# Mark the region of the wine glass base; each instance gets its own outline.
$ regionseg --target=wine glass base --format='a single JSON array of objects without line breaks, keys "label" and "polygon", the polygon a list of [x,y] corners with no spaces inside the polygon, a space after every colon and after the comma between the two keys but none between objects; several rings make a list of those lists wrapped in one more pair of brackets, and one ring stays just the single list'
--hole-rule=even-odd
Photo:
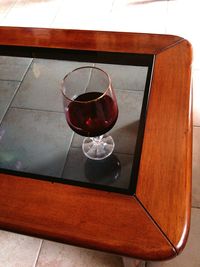
[{"label": "wine glass base", "polygon": [[115,146],[113,138],[109,135],[103,135],[101,136],[92,138],[90,137],[84,138],[82,146],[83,153],[84,153],[87,158],[94,160],[102,160],[106,158],[111,155],[113,151]]}]

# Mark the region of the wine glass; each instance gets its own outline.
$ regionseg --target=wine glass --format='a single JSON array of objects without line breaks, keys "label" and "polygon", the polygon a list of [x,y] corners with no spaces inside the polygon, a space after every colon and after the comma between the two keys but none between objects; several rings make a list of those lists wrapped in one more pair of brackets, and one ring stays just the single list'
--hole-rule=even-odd
[{"label": "wine glass", "polygon": [[114,146],[114,142],[112,137],[106,133],[113,127],[116,122],[118,115],[118,108],[116,99],[111,82],[111,79],[105,71],[97,67],[89,66],[85,66],[76,69],[66,75],[62,81],[62,86],[63,102],[66,120],[72,130],[78,134],[86,137],[83,141],[82,148],[83,152],[89,159],[96,160],[101,160],[107,158],[113,152]]}]

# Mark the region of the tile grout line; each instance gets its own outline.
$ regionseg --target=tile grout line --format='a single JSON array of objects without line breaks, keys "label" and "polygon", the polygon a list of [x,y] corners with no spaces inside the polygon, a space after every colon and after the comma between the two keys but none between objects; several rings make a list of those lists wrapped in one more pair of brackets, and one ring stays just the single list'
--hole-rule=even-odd
[{"label": "tile grout line", "polygon": [[12,82],[16,82],[21,83],[21,80],[17,80],[7,79],[0,79],[0,81]]},{"label": "tile grout line", "polygon": [[3,114],[2,119],[0,119],[0,127],[2,123],[11,105],[11,103],[13,100],[13,99],[17,93],[19,89],[21,83],[17,81],[15,81],[19,83],[16,88],[14,92],[13,96],[10,101],[11,102],[7,104],[9,105],[7,105]]},{"label": "tile grout line", "polygon": [[[65,168],[69,155],[70,148],[71,148],[75,133],[73,130],[72,136],[71,136],[69,144],[67,153],[66,154],[65,160],[63,166],[60,176],[60,178],[65,178],[63,177]],[[90,71],[88,83],[85,89],[86,92],[87,86],[88,86],[91,75],[91,71]]]},{"label": "tile grout line", "polygon": [[164,31],[166,35],[168,32],[168,27],[169,13],[169,1],[171,0],[167,0],[166,7],[166,18],[165,20]]},{"label": "tile grout line", "polygon": [[[19,83],[15,90],[15,91],[11,99],[9,104],[7,106],[7,108],[6,108],[2,118],[0,121],[0,125],[1,125],[9,109],[10,107],[11,109],[11,106],[15,97],[18,92],[23,81],[26,75],[29,70],[31,65],[32,65],[33,59],[32,60],[24,74],[21,80],[22,81],[15,81],[17,82]],[[10,81],[10,80],[6,80],[6,81]],[[15,80],[11,80],[12,81],[13,81]]]},{"label": "tile grout line", "polygon": [[52,19],[53,20],[49,23],[49,27],[51,28],[54,28],[53,25],[60,11],[61,9],[62,11],[62,5],[64,1],[65,0],[62,0],[60,4],[61,5],[57,7],[57,12],[56,13]]},{"label": "tile grout line", "polygon": [[[42,246],[43,240],[41,240],[39,250],[38,248],[38,252],[37,257],[33,266],[34,267],[36,267],[38,263],[40,253],[42,249]],[[193,127],[198,129],[200,126],[200,125],[193,125]],[[196,210],[200,209],[200,207],[192,207],[194,209],[198,209]],[[145,264],[145,267],[147,267],[149,265],[147,261]],[[114,0],[113,2],[114,4],[116,0]],[[7,113],[7,108],[6,111],[5,113]],[[18,92],[19,87],[17,90]],[[167,1],[169,2],[170,0]],[[167,25],[166,28],[167,30]]]},{"label": "tile grout line", "polygon": [[[64,178],[64,174],[65,166],[66,166],[69,155],[70,148],[73,147],[72,145],[75,134],[75,132],[73,131],[69,144],[67,153],[66,154],[65,160],[63,166],[60,177],[61,178],[65,179]],[[87,84],[85,88],[84,93],[86,92],[88,86],[91,79],[92,71],[92,69],[89,74],[89,78],[87,82]],[[95,64],[93,64],[92,67],[95,67]]]},{"label": "tile grout line", "polygon": [[62,170],[60,173],[60,178],[63,178],[64,179],[63,175],[64,175],[65,166],[66,166],[69,155],[70,147],[72,146],[72,142],[75,134],[73,131],[69,144],[68,151],[67,151],[65,159]]},{"label": "tile grout line", "polygon": [[24,75],[23,75],[21,80],[20,81],[19,87],[18,88],[13,96],[13,98],[11,99],[9,107],[11,107],[12,104],[15,97],[19,90],[22,83],[23,83],[24,79],[26,76],[26,75],[30,69],[33,62],[33,58],[30,58],[31,60],[30,64],[28,65],[27,69],[24,73]]},{"label": "tile grout line", "polygon": [[116,0],[113,0],[111,6],[110,10],[110,14],[112,14],[114,12],[115,8],[114,9]]},{"label": "tile grout line", "polygon": [[33,262],[33,267],[36,267],[38,262],[39,256],[42,249],[42,246],[44,241],[45,240],[41,239],[39,247],[37,253],[35,260],[34,264]]},{"label": "tile grout line", "polygon": [[3,16],[3,17],[0,22],[0,26],[2,26],[1,23],[2,25],[4,21],[10,12],[15,6],[17,2],[17,0],[14,0],[16,1],[12,4],[11,5],[8,9]]},{"label": "tile grout line", "polygon": [[44,112],[55,113],[60,114],[64,114],[64,111],[51,110],[43,109],[35,108],[23,107],[19,107],[14,105],[9,108],[11,109],[15,109],[24,110],[33,111]]}]

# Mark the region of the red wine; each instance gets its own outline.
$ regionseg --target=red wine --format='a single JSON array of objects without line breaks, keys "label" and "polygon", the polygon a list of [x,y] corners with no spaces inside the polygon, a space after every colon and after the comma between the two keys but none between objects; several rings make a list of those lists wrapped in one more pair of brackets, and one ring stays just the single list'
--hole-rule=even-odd
[{"label": "red wine", "polygon": [[[69,104],[66,110],[66,118],[69,125],[73,130],[80,135],[93,137],[101,135],[109,131],[114,125],[117,119],[118,115],[118,111],[117,104],[110,96],[97,92],[91,92],[82,94],[75,98],[74,101]],[[79,100],[81,102],[75,102]]]}]

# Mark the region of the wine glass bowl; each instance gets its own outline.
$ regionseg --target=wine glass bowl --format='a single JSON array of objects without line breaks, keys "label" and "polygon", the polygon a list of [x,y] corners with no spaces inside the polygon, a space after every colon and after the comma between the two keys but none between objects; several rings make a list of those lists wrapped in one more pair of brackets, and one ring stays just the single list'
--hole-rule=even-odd
[{"label": "wine glass bowl", "polygon": [[110,155],[114,148],[114,142],[111,136],[105,134],[115,125],[118,115],[118,107],[110,76],[103,70],[99,68],[91,66],[85,66],[76,69],[66,75],[62,82],[62,86],[63,102],[66,120],[71,129],[78,134],[86,137],[83,142],[82,147],[84,153],[88,158],[98,160],[104,159]]}]

